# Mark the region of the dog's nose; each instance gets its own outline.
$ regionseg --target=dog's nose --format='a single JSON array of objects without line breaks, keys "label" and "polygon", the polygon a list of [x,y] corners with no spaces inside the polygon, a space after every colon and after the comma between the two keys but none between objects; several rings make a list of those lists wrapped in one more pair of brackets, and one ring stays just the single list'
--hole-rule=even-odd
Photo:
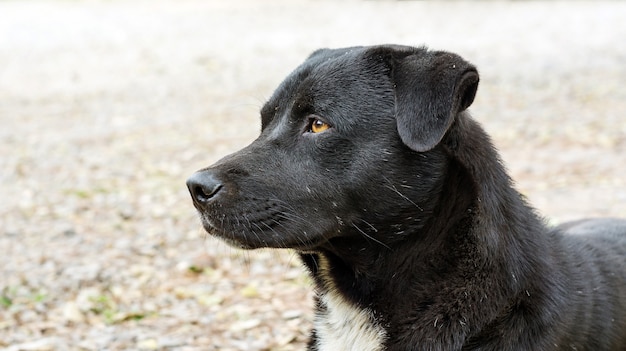
[{"label": "dog's nose", "polygon": [[213,200],[218,194],[223,187],[222,182],[212,173],[205,171],[201,171],[195,173],[188,179],[186,183],[194,202],[198,205],[203,205]]}]

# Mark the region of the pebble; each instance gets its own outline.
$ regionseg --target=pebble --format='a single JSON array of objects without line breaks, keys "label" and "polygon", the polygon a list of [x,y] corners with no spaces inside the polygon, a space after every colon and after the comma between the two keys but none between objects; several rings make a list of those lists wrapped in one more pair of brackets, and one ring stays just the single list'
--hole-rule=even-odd
[{"label": "pebble", "polygon": [[65,322],[80,323],[85,322],[85,317],[81,309],[76,302],[71,301],[67,302],[63,305],[62,312],[63,319]]}]

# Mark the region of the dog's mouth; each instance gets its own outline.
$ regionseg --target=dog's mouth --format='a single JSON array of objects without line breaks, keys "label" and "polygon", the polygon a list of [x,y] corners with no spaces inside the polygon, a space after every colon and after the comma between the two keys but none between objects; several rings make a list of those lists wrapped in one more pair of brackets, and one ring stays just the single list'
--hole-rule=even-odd
[{"label": "dog's mouth", "polygon": [[296,239],[290,238],[281,238],[280,240],[264,238],[264,233],[251,232],[247,231],[231,232],[227,232],[209,225],[203,223],[203,226],[207,233],[220,239],[229,245],[240,249],[251,250],[263,248],[292,249],[304,252],[313,251],[328,241],[325,237],[314,238],[300,238]]},{"label": "dog's mouth", "polygon": [[222,240],[231,246],[243,249],[274,248],[288,248],[303,251],[313,250],[329,240],[320,232],[312,231],[311,228],[322,229],[319,225],[314,227],[305,219],[295,214],[287,212],[275,207],[266,206],[261,209],[245,210],[244,206],[237,206],[242,209],[234,213],[223,208],[218,209],[212,208],[199,210],[200,217],[203,227],[207,233]]}]

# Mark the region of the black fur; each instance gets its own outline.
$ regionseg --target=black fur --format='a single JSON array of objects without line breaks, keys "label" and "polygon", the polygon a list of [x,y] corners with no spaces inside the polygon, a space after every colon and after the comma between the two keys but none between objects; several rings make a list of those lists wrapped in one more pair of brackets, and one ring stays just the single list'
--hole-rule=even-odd
[{"label": "black fur", "polygon": [[[374,322],[385,330],[382,350],[626,350],[626,221],[614,219],[581,221],[549,229],[515,190],[487,134],[464,110],[472,103],[479,82],[476,68],[455,54],[401,46],[378,46],[316,51],[282,83],[262,109],[262,132],[258,139],[244,149],[193,175],[187,183],[206,230],[241,248],[275,247],[297,249],[321,293],[335,290],[356,308],[371,311]],[[311,120],[320,119],[332,127],[322,133],[310,132]],[[317,333],[313,331],[309,350],[317,350]],[[318,316],[326,313],[324,304],[318,303]]]}]

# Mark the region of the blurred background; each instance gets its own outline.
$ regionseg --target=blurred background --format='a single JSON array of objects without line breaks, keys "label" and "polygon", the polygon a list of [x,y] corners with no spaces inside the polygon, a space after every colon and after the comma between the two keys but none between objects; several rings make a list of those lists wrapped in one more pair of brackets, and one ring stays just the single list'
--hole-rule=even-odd
[{"label": "blurred background", "polygon": [[478,66],[482,81],[471,113],[490,132],[519,189],[551,224],[586,216],[626,216],[626,2],[497,1],[481,2],[271,0],[99,1],[64,0],[36,1],[0,1],[0,263],[0,350],[302,350],[311,321],[311,288],[295,254],[288,251],[235,251],[203,233],[184,184],[191,173],[248,144],[260,132],[258,110],[283,78],[316,48],[388,43],[423,45],[458,53]]}]

